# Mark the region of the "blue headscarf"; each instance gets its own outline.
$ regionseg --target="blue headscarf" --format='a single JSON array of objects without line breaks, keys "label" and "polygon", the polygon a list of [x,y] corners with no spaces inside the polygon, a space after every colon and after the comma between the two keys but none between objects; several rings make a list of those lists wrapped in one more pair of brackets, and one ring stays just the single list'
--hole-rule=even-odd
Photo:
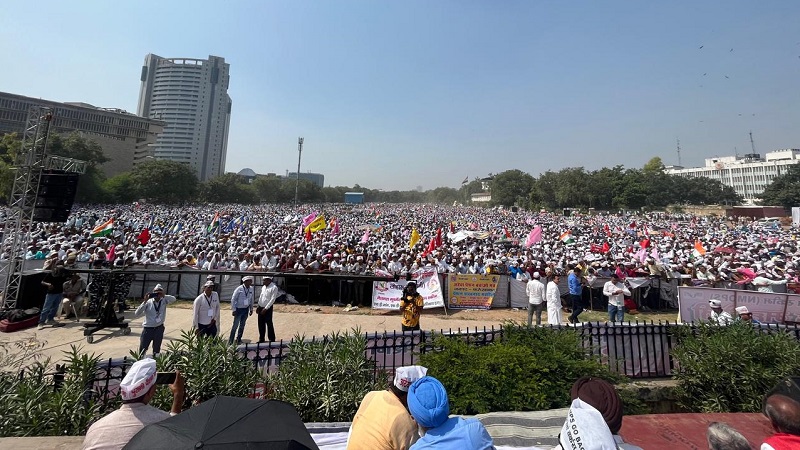
[{"label": "blue headscarf", "polygon": [[417,380],[409,387],[407,399],[409,410],[412,416],[418,424],[428,429],[437,427],[446,421],[449,416],[449,402],[446,390],[440,381],[430,376],[426,376]]}]

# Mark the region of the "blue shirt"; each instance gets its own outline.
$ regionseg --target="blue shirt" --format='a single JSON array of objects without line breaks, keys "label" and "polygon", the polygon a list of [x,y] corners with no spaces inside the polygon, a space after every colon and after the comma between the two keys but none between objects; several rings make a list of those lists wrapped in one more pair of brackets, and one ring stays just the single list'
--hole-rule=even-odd
[{"label": "blue shirt", "polygon": [[247,287],[243,284],[235,289],[232,296],[231,303],[231,308],[234,310],[242,308],[248,308],[252,309],[254,301],[254,286]]},{"label": "blue shirt", "polygon": [[573,272],[568,275],[568,286],[570,295],[582,295],[582,287],[579,276]]},{"label": "blue shirt", "polygon": [[491,450],[495,449],[492,439],[481,422],[474,418],[466,419],[456,416],[450,418],[438,427],[427,430],[425,435],[410,447],[410,450],[422,450],[426,449],[447,450]]}]

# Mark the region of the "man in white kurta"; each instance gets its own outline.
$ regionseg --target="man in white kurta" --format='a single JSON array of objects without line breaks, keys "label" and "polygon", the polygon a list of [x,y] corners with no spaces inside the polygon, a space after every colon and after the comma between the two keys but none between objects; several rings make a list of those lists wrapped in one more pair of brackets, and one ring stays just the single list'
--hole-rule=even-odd
[{"label": "man in white kurta", "polygon": [[555,275],[549,283],[547,283],[546,290],[546,298],[547,308],[548,324],[553,325],[562,325],[560,291],[558,285],[560,279],[559,275]]}]

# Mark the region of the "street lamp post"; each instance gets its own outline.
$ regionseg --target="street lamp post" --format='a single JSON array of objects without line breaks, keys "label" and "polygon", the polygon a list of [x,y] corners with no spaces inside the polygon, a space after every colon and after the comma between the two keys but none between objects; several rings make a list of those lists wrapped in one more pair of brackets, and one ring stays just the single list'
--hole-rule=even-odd
[{"label": "street lamp post", "polygon": [[295,197],[294,202],[295,206],[299,205],[298,204],[299,178],[300,180],[300,169],[302,149],[304,138],[299,136],[298,141],[298,163],[296,175]]}]

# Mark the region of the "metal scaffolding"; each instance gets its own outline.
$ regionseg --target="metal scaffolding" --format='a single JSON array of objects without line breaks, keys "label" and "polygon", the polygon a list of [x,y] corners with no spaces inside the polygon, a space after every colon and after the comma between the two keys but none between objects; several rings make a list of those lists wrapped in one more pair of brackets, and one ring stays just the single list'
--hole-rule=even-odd
[{"label": "metal scaffolding", "polygon": [[8,262],[0,266],[0,281],[4,281],[2,303],[4,309],[15,308],[20,287],[26,246],[30,239],[30,230],[33,218],[41,173],[46,159],[46,148],[53,113],[49,107],[32,106],[29,111],[19,153],[16,159],[12,192],[10,197],[4,232],[4,247],[8,248]]}]

